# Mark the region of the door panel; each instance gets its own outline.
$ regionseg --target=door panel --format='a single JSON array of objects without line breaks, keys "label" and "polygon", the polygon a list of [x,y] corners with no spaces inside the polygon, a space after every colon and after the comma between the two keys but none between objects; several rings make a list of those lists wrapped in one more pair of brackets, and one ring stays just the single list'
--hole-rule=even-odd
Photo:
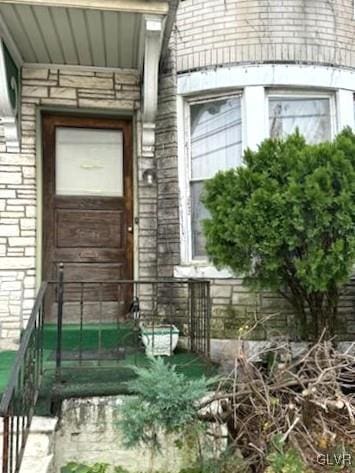
[{"label": "door panel", "polygon": [[[124,242],[124,235],[121,234],[124,227],[124,211],[78,210],[58,209],[57,214],[56,230],[57,228],[56,242],[57,248],[116,248],[121,249]],[[86,253],[90,254],[90,250]]]},{"label": "door panel", "polygon": [[[43,279],[52,280],[57,278],[59,263],[64,262],[64,280],[78,282],[88,281],[109,281],[121,279],[132,280],[133,256],[133,235],[128,231],[132,224],[132,174],[131,123],[123,120],[70,117],[47,114],[43,116],[43,226],[44,230]],[[110,314],[124,315],[130,302],[130,291],[117,290],[117,285],[107,283],[103,285],[93,285],[85,291],[86,299],[92,301],[111,302]],[[81,300],[80,285],[73,284],[65,287],[66,295],[64,300],[73,302]]]},{"label": "door panel", "polygon": [[[65,302],[79,301],[82,293],[85,302],[112,302],[112,306],[117,308],[116,315],[125,315],[126,306],[129,302],[128,296],[131,294],[130,287],[126,285],[120,285],[109,282],[125,279],[124,274],[125,268],[120,263],[114,264],[85,263],[67,263],[65,272],[67,280],[74,281],[79,281],[83,272],[87,274],[86,283],[83,287],[79,284],[71,283],[66,285],[64,297]],[[104,284],[97,284],[96,281],[100,281]],[[104,318],[104,320],[111,321],[111,319]],[[94,283],[89,283],[91,281]]]}]

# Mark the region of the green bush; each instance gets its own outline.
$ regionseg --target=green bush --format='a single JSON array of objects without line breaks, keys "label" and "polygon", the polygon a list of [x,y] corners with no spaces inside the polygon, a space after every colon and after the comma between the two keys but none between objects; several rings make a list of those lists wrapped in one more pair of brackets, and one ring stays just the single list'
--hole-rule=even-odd
[{"label": "green bush", "polygon": [[[203,201],[210,213],[210,218],[204,222],[208,253],[216,267],[227,267],[237,274],[243,274],[246,284],[256,289],[276,290],[286,298],[292,305],[304,338],[308,338],[311,328],[313,337],[318,337],[325,327],[331,337],[336,330],[337,308],[341,287],[348,281],[355,257],[355,136],[350,129],[346,129],[331,142],[309,146],[298,132],[284,140],[270,139],[263,142],[256,151],[247,150],[244,155],[245,166],[219,173],[206,183]],[[307,314],[311,315],[311,327],[307,326]]]},{"label": "green bush", "polygon": [[198,420],[198,402],[208,391],[209,386],[216,380],[208,380],[204,377],[192,380],[187,379],[183,374],[177,373],[175,366],[166,364],[162,358],[151,358],[148,368],[134,368],[138,377],[128,383],[130,390],[138,395],[127,400],[120,409],[120,420],[118,425],[122,432],[123,441],[125,446],[130,448],[140,445],[144,445],[155,451],[160,448],[159,433],[165,434],[174,433],[178,434],[182,432]]}]

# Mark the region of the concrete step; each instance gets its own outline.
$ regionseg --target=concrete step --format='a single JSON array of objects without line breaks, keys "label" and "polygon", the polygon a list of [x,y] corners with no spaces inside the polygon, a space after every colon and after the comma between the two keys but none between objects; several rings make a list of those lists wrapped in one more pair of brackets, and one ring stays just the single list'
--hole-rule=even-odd
[{"label": "concrete step", "polygon": [[52,453],[51,455],[43,456],[37,458],[35,457],[25,457],[21,466],[20,473],[55,473],[55,469],[54,456]]},{"label": "concrete step", "polygon": [[[55,447],[54,443],[55,437],[55,432],[58,420],[57,418],[34,417],[32,421],[31,428],[25,450],[23,461],[20,469],[20,473],[55,473],[54,458],[54,451]],[[0,418],[0,466],[2,461],[3,426],[3,419]]]},{"label": "concrete step", "polygon": [[55,432],[58,420],[57,418],[34,417],[32,421],[30,433],[27,442],[25,450],[24,457],[20,470],[20,473],[54,473],[55,469],[54,460],[54,453],[55,447],[54,443],[55,439]]}]

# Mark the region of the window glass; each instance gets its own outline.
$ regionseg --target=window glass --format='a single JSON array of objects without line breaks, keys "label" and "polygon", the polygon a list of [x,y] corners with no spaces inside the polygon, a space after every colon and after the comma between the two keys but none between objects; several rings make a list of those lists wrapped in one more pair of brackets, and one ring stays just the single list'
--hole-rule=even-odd
[{"label": "window glass", "polygon": [[331,129],[330,100],[327,98],[269,98],[269,114],[270,136],[280,138],[285,137],[295,131],[297,127],[302,135],[306,138],[307,142],[314,144],[331,139]]},{"label": "window glass", "polygon": [[239,166],[242,158],[241,101],[240,97],[232,97],[226,99],[222,99],[191,105],[190,112],[191,167],[190,184],[191,206],[192,253],[193,259],[206,259],[205,243],[201,221],[209,216],[200,199],[205,179],[213,177],[217,171]]},{"label": "window glass", "polygon": [[191,210],[192,224],[192,239],[193,259],[204,259],[206,255],[205,246],[205,240],[203,232],[202,224],[202,220],[208,218],[209,213],[205,206],[201,202],[201,193],[202,195],[204,180],[199,182],[191,182],[191,200],[192,206]]},{"label": "window glass", "polygon": [[123,196],[123,140],[121,131],[115,130],[60,127],[56,129],[56,195],[109,196]]},{"label": "window glass", "polygon": [[236,166],[240,164],[242,143],[241,138],[241,106],[239,97],[206,103],[191,105],[191,170],[192,178],[211,178],[219,169],[225,169]]}]

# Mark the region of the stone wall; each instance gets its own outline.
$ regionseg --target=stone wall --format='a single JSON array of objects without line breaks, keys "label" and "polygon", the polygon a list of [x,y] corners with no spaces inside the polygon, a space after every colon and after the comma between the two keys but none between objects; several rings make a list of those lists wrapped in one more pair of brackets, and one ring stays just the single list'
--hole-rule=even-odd
[{"label": "stone wall", "polygon": [[169,47],[169,54],[162,66],[159,85],[159,94],[157,124],[156,149],[158,191],[157,195],[158,215],[158,233],[157,237],[158,251],[158,277],[173,277],[175,265],[179,264],[180,260],[179,202],[178,168],[177,147],[176,89],[176,44],[177,36],[175,31],[172,35]]},{"label": "stone wall", "polygon": [[[60,423],[55,442],[55,454],[56,472],[60,473],[60,468],[72,461],[79,463],[90,464],[101,462],[116,466],[120,466],[132,472],[142,472],[149,471],[150,465],[150,453],[145,447],[129,450],[123,446],[121,433],[117,425],[120,407],[126,398],[124,397],[114,397],[79,399],[72,399],[64,401],[62,408]],[[162,454],[157,456],[154,462],[155,469],[166,472],[173,472],[178,471],[181,464],[181,459],[179,451],[174,444],[173,439],[165,438]]]},{"label": "stone wall", "polygon": [[[274,293],[265,291],[257,293],[251,291],[243,285],[241,279],[213,279],[211,283],[212,313],[211,337],[215,339],[235,339],[244,334],[239,331],[244,330],[246,326],[250,328],[258,321],[264,320],[251,335],[249,338],[253,340],[269,340],[274,337],[287,334],[296,340],[299,333],[293,313],[292,307],[280,296]],[[355,341],[355,281],[354,277],[345,288],[339,304],[338,331],[338,341]]]},{"label": "stone wall", "polygon": [[[13,345],[18,339],[19,333],[29,315],[32,308],[35,294],[36,246],[37,210],[37,193],[40,183],[36,181],[36,156],[37,138],[40,127],[37,111],[40,107],[48,107],[55,110],[66,110],[70,113],[79,110],[91,110],[100,113],[134,115],[140,106],[140,90],[139,77],[135,71],[125,70],[114,72],[94,72],[82,69],[69,68],[57,69],[24,68],[22,72],[22,98],[21,119],[22,137],[21,150],[18,154],[7,153],[2,134],[0,137],[0,348]],[[140,206],[136,210],[140,217],[142,232],[139,239],[139,257],[143,258],[143,250],[148,244],[144,229],[151,216],[146,211],[145,183],[139,183],[140,200]],[[138,143],[139,122],[134,134]],[[138,168],[145,166],[143,160],[138,159]],[[139,158],[140,148],[135,146]]]},{"label": "stone wall", "polygon": [[186,0],[180,4],[177,20],[179,34],[178,53],[178,71],[185,71],[202,67],[236,63],[289,62],[318,63],[354,67],[355,61],[355,47],[354,6],[353,0],[313,0],[309,1],[301,0]]}]

